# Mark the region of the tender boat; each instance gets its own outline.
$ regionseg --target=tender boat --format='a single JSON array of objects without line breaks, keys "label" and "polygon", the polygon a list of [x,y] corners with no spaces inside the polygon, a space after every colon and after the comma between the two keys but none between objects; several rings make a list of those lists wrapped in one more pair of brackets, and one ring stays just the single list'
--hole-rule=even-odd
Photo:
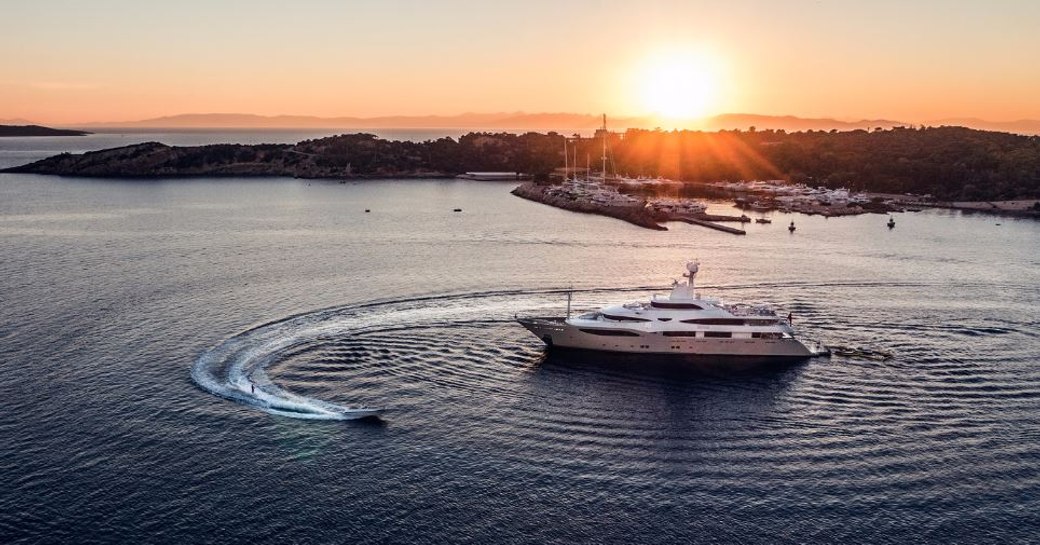
[{"label": "tender boat", "polygon": [[523,317],[516,320],[552,349],[573,350],[653,356],[677,356],[697,358],[767,360],[797,360],[829,354],[825,346],[815,341],[803,341],[796,338],[790,314],[786,320],[765,305],[725,304],[718,299],[704,298],[695,291],[694,281],[700,264],[694,261],[687,263],[686,283],[674,282],[671,293],[666,296],[656,295],[649,300],[608,307],[571,318],[568,298],[568,317]]}]

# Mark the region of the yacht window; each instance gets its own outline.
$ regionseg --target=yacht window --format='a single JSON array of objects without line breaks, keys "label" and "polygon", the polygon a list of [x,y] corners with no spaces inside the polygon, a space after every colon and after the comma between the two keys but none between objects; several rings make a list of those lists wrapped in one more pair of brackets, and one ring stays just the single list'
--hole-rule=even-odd
[{"label": "yacht window", "polygon": [[696,337],[698,332],[694,331],[663,331],[662,334],[669,337]]},{"label": "yacht window", "polygon": [[732,332],[708,331],[704,331],[704,337],[709,338],[732,338]]},{"label": "yacht window", "polygon": [[623,330],[592,329],[582,328],[579,331],[586,333],[602,336],[622,336],[635,337],[639,336],[639,333]]},{"label": "yacht window", "polygon": [[691,303],[685,303],[667,302],[654,300],[650,303],[653,308],[672,309],[702,310],[704,308],[699,305]]},{"label": "yacht window", "polygon": [[745,320],[732,318],[702,318],[698,319],[694,319],[682,320],[683,323],[709,325],[728,325],[741,326],[745,325]]},{"label": "yacht window", "polygon": [[778,323],[776,319],[746,319],[746,325],[753,326],[766,326],[775,325]]},{"label": "yacht window", "polygon": [[777,339],[779,339],[783,337],[782,333],[778,332],[752,332],[752,338]]},{"label": "yacht window", "polygon": [[648,322],[652,321],[648,319],[635,317],[603,314],[604,317],[608,319],[617,321],[634,322]]},{"label": "yacht window", "polygon": [[672,320],[672,318],[658,318],[658,320],[663,322],[667,322]]}]

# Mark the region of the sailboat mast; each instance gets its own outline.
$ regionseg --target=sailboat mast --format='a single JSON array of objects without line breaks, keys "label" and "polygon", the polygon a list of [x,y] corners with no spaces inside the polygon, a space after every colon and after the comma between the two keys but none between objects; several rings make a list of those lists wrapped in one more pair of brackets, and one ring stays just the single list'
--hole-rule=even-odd
[{"label": "sailboat mast", "polygon": [[565,162],[563,174],[563,180],[565,183],[568,179],[569,154],[568,149],[567,142],[567,138],[564,134],[564,156]]},{"label": "sailboat mast", "polygon": [[572,144],[572,167],[574,170],[574,178],[576,181],[579,177],[577,176],[578,162],[578,143],[577,140],[573,146]]}]

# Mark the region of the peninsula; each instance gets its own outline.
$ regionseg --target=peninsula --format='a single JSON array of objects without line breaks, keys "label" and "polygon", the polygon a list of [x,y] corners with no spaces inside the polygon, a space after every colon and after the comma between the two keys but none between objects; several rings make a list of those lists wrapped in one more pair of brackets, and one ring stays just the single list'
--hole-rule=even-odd
[{"label": "peninsula", "polygon": [[0,137],[26,137],[49,136],[84,136],[92,133],[84,131],[52,128],[36,125],[0,125]]},{"label": "peninsula", "polygon": [[62,153],[30,164],[7,169],[7,172],[93,177],[267,176],[307,178],[353,179],[396,177],[450,177],[469,171],[524,172],[551,172],[557,159],[556,147],[562,148],[562,136],[555,134],[470,133],[457,140],[449,138],[419,142],[383,140],[371,134],[359,133],[303,141],[296,144],[221,144],[183,147],[151,142],[79,154]]}]

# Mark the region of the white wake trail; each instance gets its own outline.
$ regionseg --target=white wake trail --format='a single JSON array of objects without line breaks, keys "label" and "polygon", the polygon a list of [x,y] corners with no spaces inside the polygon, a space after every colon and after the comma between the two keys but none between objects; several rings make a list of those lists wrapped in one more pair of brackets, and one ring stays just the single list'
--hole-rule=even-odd
[{"label": "white wake trail", "polygon": [[[399,300],[375,301],[321,310],[294,316],[251,329],[230,338],[200,355],[192,367],[191,377],[198,386],[209,393],[273,414],[300,419],[333,420],[352,420],[376,416],[385,411],[384,407],[350,407],[290,392],[273,383],[266,373],[267,366],[280,360],[287,351],[317,339],[342,338],[390,328],[403,329],[469,321],[508,320],[517,312],[546,312],[562,310],[567,290],[555,288],[540,290],[507,290],[459,294],[432,295]],[[653,287],[626,288],[589,288],[575,291],[587,293],[645,291]]]},{"label": "white wake trail", "polygon": [[351,420],[376,416],[383,412],[383,408],[365,407],[348,407],[289,392],[271,382],[266,373],[266,368],[282,351],[335,327],[337,324],[315,324],[316,315],[307,315],[251,330],[234,337],[202,354],[193,366],[192,377],[198,386],[213,394],[278,415],[302,419],[333,420]]}]

